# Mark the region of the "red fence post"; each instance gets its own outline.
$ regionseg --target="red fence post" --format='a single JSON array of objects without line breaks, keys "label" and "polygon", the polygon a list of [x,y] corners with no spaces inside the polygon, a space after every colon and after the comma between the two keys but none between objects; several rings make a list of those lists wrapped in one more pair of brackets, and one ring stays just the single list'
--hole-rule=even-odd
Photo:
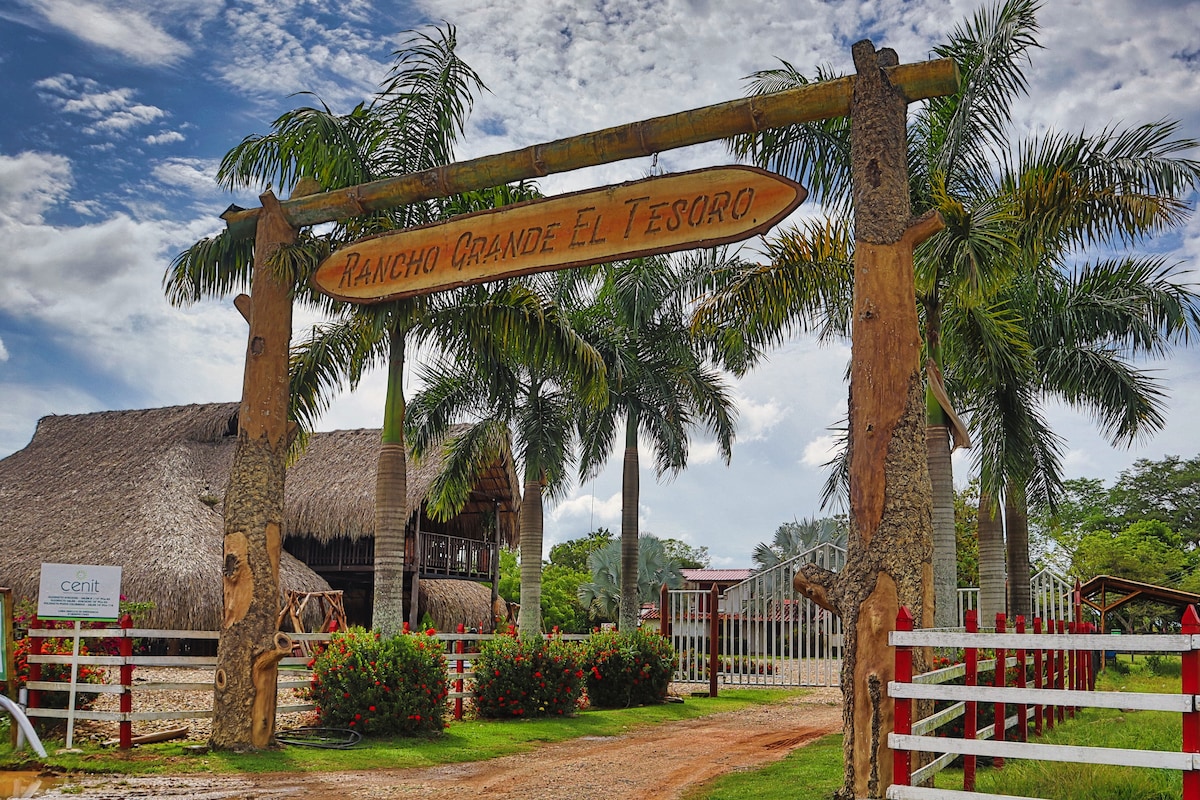
[{"label": "red fence post", "polygon": [[[993,673],[993,686],[1000,688],[1005,687],[1007,654],[1005,648],[999,647],[995,649],[995,667]],[[1003,742],[1005,738],[1006,718],[1006,705],[1002,702],[996,702],[994,706],[994,741]],[[1002,612],[996,614],[995,623],[995,633],[1002,634],[1006,632],[1006,615]],[[1004,767],[1004,760],[1002,756],[994,756],[992,765],[997,769]]]},{"label": "red fence post", "polygon": [[[965,702],[964,723],[964,739],[971,740],[976,739],[977,725],[977,714],[976,701],[970,700]],[[977,648],[972,646],[965,648],[965,660],[966,666],[965,685],[969,687],[977,685],[978,655]],[[976,763],[977,757],[973,755],[964,755],[963,791],[975,791]],[[967,611],[965,617],[965,627],[967,633],[978,633],[977,611],[973,609]]]},{"label": "red fence post", "polygon": [[[911,767],[911,753],[904,749],[893,749],[893,784],[904,786],[910,785]],[[900,683],[912,683],[912,657],[911,646],[897,645],[895,649],[895,682]],[[895,698],[894,733],[909,735],[912,729],[911,700],[907,698]],[[912,631],[914,622],[911,612],[903,605],[897,613],[895,631]]]},{"label": "red fence post", "polygon": [[664,637],[669,637],[670,633],[668,614],[669,600],[669,590],[665,582],[661,588],[660,597],[660,605],[659,609],[660,615],[660,634]]},{"label": "red fence post", "polygon": [[[463,691],[464,682],[462,676],[464,672],[463,661],[461,657],[464,652],[464,640],[458,639],[455,645],[455,652],[459,657],[456,663],[456,669],[455,671],[458,676],[455,682],[455,692],[460,695]],[[454,718],[457,722],[462,720],[463,706],[462,696],[456,697],[454,708]],[[465,634],[465,628],[463,623],[458,623],[456,630],[457,634]]]},{"label": "red fence post", "polygon": [[[133,642],[128,632],[133,626],[132,617],[127,613],[122,615],[119,622],[122,634],[118,642],[119,654],[122,658],[122,664],[120,668],[120,680],[123,690],[119,698],[119,710],[124,714],[132,713],[132,689],[134,668],[131,660],[133,653]],[[127,719],[122,719],[119,723],[119,747],[123,750],[132,749],[132,723]]]},{"label": "red fence post", "polygon": [[[1060,689],[1067,689],[1065,681],[1066,663],[1065,657],[1066,653],[1066,647],[1057,649],[1057,663],[1055,688]],[[1065,721],[1065,707],[1059,704],[1055,709],[1054,715],[1059,723]],[[1066,633],[1066,626],[1064,620],[1057,620],[1057,630],[1058,634],[1062,635]]]},{"label": "red fence post", "polygon": [[[1200,695],[1200,651],[1193,647],[1182,654],[1182,693],[1186,695]],[[1182,749],[1184,753],[1200,753],[1200,712],[1194,710],[1182,714]],[[1200,773],[1193,769],[1183,771],[1183,800],[1200,800]],[[1182,621],[1182,633],[1189,635],[1200,634],[1200,618],[1194,605],[1189,605],[1184,614]]]},{"label": "red fence post", "polygon": [[[1043,688],[1043,649],[1038,647],[1033,650],[1034,668],[1034,688],[1039,690]],[[1042,704],[1035,704],[1034,709],[1034,732],[1036,736],[1041,737],[1043,729],[1043,708]],[[1033,621],[1033,634],[1042,634],[1042,619],[1035,617]]]},{"label": "red fence post", "polygon": [[718,689],[717,680],[719,669],[719,616],[718,612],[719,594],[718,587],[714,584],[711,589],[709,600],[710,628],[709,688],[709,697],[718,697]]},{"label": "red fence post", "polygon": [[[41,681],[42,677],[42,664],[30,660],[28,664],[30,682]],[[41,656],[43,652],[44,638],[30,636],[29,654]],[[41,690],[30,689],[28,693],[28,708],[41,708]],[[30,622],[29,629],[41,629],[44,625],[35,615]]]},{"label": "red fence post", "polygon": [[[1028,722],[1027,718],[1028,706],[1024,703],[1019,703],[1017,707],[1018,724],[1017,729],[1017,741],[1027,742],[1028,732]],[[1017,687],[1024,690],[1027,686],[1026,665],[1026,649],[1022,647],[1016,650],[1017,668]],[[1025,617],[1019,614],[1016,618],[1016,633],[1025,635]]]},{"label": "red fence post", "polygon": [[[1080,665],[1080,652],[1076,646],[1072,645],[1068,657],[1068,688],[1076,691],[1079,687]],[[1079,633],[1079,624],[1077,619],[1071,621],[1068,625],[1068,631],[1071,635]],[[1068,718],[1074,719],[1077,706],[1068,706],[1066,711]]]}]

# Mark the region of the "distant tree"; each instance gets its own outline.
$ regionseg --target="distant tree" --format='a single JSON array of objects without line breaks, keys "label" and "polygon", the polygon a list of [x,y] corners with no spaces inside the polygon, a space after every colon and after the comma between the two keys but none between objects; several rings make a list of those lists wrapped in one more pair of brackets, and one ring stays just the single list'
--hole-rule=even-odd
[{"label": "distant tree", "polygon": [[955,523],[958,588],[979,587],[979,547],[977,527],[978,523],[978,497],[979,483],[976,477],[963,489],[955,491]]},{"label": "distant tree", "polygon": [[760,569],[768,569],[797,556],[821,544],[831,544],[845,548],[848,531],[848,521],[844,515],[817,519],[808,517],[781,524],[777,529],[771,543],[760,543],[756,546],[752,555],[752,560]]},{"label": "distant tree", "polygon": [[1122,472],[1108,495],[1113,509],[1124,521],[1147,519],[1163,521],[1190,546],[1200,545],[1200,455],[1184,461],[1178,456],[1168,456],[1158,461],[1140,459],[1130,468]]},{"label": "distant tree", "polygon": [[[564,633],[586,633],[590,627],[587,610],[579,598],[579,587],[591,579],[590,573],[555,564],[549,564],[542,570],[540,607],[543,625],[548,629],[557,628]],[[501,551],[499,594],[506,601],[516,603],[521,601],[521,571],[517,552],[506,548]]]},{"label": "distant tree", "polygon": [[1166,524],[1156,520],[1142,520],[1131,524],[1114,535],[1104,531],[1092,531],[1083,536],[1072,560],[1072,572],[1083,581],[1099,575],[1110,575],[1157,585],[1174,586],[1195,563],[1195,554],[1183,550],[1181,537]]},{"label": "distant tree", "polygon": [[672,538],[667,538],[661,540],[668,557],[677,563],[680,569],[701,569],[708,568],[711,564],[711,557],[707,546],[692,546],[680,540]]},{"label": "distant tree", "polygon": [[[622,543],[617,539],[593,552],[589,558],[592,580],[579,586],[579,598],[587,609],[590,619],[598,621],[616,621],[621,609]],[[661,541],[652,535],[643,535],[639,540],[637,575],[638,605],[658,601],[663,586],[678,588],[682,586],[683,580],[677,563],[670,559]]]},{"label": "distant tree", "polygon": [[586,573],[589,571],[588,558],[591,553],[614,540],[614,535],[607,527],[602,527],[581,537],[569,540],[552,546],[549,552],[549,560],[548,564]]}]

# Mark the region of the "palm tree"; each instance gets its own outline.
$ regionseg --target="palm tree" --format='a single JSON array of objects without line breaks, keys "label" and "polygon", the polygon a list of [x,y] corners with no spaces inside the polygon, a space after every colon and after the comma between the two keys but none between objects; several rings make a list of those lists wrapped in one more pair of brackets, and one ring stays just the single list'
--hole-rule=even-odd
[{"label": "palm tree", "polygon": [[[1034,42],[1036,0],[1008,0],[993,10],[984,9],[950,34],[948,45],[936,48],[937,55],[956,59],[962,76],[958,93],[931,100],[917,111],[910,126],[909,169],[914,215],[937,207],[949,226],[918,252],[918,303],[923,315],[927,361],[927,440],[933,503],[935,625],[955,625],[956,562],[954,554],[953,487],[949,454],[952,433],[955,447],[969,444],[942,390],[941,323],[946,295],[987,286],[1005,267],[1004,255],[1012,251],[1004,208],[980,208],[967,226],[954,227],[959,194],[977,185],[991,167],[987,157],[990,147],[1003,141],[1011,100],[1024,89],[1021,64]],[[829,214],[829,220],[814,221],[780,234],[768,252],[773,263],[761,269],[773,284],[790,289],[728,295],[709,304],[708,313],[719,319],[748,319],[764,344],[798,330],[812,330],[826,336],[848,331],[851,247],[847,230],[851,198],[849,120],[837,119],[746,136],[730,142],[734,153],[804,182]],[[750,90],[757,95],[811,82],[786,61],[781,68],[753,74]],[[817,80],[831,78],[827,70],[818,70]]]},{"label": "palm tree", "polygon": [[[325,106],[299,108],[276,119],[269,134],[248,137],[224,157],[217,180],[227,188],[308,181],[324,192],[386,177],[411,173],[449,163],[477,90],[484,88],[477,74],[456,55],[456,31],[451,25],[428,34],[417,33],[396,53],[394,66],[375,98],[340,116]],[[388,364],[388,387],[377,473],[375,524],[375,626],[388,633],[401,629],[403,617],[404,524],[407,517],[406,476],[403,437],[404,399],[401,385],[408,336],[437,309],[446,309],[444,297],[421,297],[373,306],[328,306],[341,315],[332,325],[319,327],[293,358],[293,413],[303,425],[311,425],[327,406],[330,392],[348,381],[352,386],[372,364]],[[369,234],[421,224],[451,212],[452,204],[430,201],[349,218],[321,236],[305,235],[296,246],[282,249],[277,266],[300,295],[308,294],[307,279],[317,264],[337,246]],[[165,282],[169,299],[176,303],[224,293],[247,282],[249,246],[224,233],[198,243],[175,260]]]},{"label": "palm tree", "polygon": [[762,570],[767,570],[805,553],[822,544],[828,544],[844,548],[847,540],[847,523],[844,518],[828,517],[819,519],[806,517],[800,520],[782,524],[777,529],[771,543],[760,542],[753,551],[752,560]]},{"label": "palm tree", "polygon": [[[590,553],[588,561],[593,580],[580,585],[579,598],[592,620],[611,620],[618,619],[625,591],[623,547],[620,541],[614,541]],[[635,601],[639,612],[642,604],[658,602],[663,587],[677,589],[683,585],[683,578],[678,564],[669,557],[661,541],[652,535],[648,534],[640,537],[638,552]],[[623,626],[621,630],[632,630]]]},{"label": "palm tree", "polygon": [[728,464],[734,435],[734,411],[726,387],[711,358],[716,346],[694,337],[689,329],[691,304],[714,274],[712,254],[692,253],[681,258],[651,257],[605,265],[600,271],[601,281],[593,302],[576,315],[578,330],[602,354],[608,373],[608,402],[600,409],[583,413],[579,426],[581,442],[581,473],[585,480],[597,473],[613,450],[619,427],[624,426],[621,544],[622,578],[619,628],[635,630],[638,620],[638,509],[640,485],[638,441],[643,436],[655,452],[657,475],[676,474],[686,466],[690,431],[699,426],[715,437],[721,454]]},{"label": "palm tree", "polygon": [[[519,628],[523,637],[542,634],[541,610],[542,528],[544,498],[559,498],[570,484],[568,469],[574,459],[575,423],[580,407],[606,400],[605,365],[597,352],[574,331],[558,305],[573,279],[569,274],[556,273],[531,282],[544,291],[526,295],[544,321],[527,340],[470,341],[420,370],[424,388],[409,407],[408,421],[414,458],[420,458],[443,439],[453,421],[471,419],[471,427],[446,443],[446,467],[433,486],[431,514],[450,515],[466,501],[477,469],[492,462],[511,432],[523,471],[524,489],[520,522],[521,586]],[[493,296],[513,291],[511,284],[488,293]],[[544,290],[558,289],[553,298]]]},{"label": "palm tree", "polygon": [[[1037,247],[1057,253],[1047,264],[1061,266],[1061,256],[1072,247],[1102,242],[1107,235],[1134,237],[1179,218],[1181,194],[1194,184],[1194,165],[1175,156],[1193,142],[1170,137],[1175,126],[1165,123],[1087,137],[1044,136],[1017,147],[1015,164],[1009,154],[1009,109],[1013,98],[1024,91],[1023,67],[1036,43],[1036,1],[1009,0],[979,11],[934,51],[959,63],[963,81],[957,94],[931,100],[917,111],[909,127],[909,168],[913,213],[938,209],[947,226],[916,252],[917,300],[923,321],[926,356],[928,462],[933,493],[935,625],[956,625],[953,494],[950,449],[970,442],[950,403],[958,382],[946,352],[954,318],[966,316],[973,322],[972,359],[994,365],[997,375],[1016,375],[1037,365],[1023,317],[996,299],[1026,264],[1038,262]],[[810,222],[804,227],[783,233],[769,252],[774,263],[758,270],[787,291],[758,290],[712,301],[707,311],[718,319],[748,318],[763,329],[750,334],[778,336],[804,328],[827,335],[847,328],[845,291],[820,281],[817,271],[848,256],[826,232],[837,230],[838,222]],[[850,208],[848,125],[841,120],[746,137],[733,142],[734,151],[806,182],[836,219]],[[808,82],[786,63],[782,69],[756,74],[753,87],[759,93]],[[981,572],[990,566],[1003,586],[1003,530],[999,543],[981,541]],[[1053,442],[1043,438],[1024,450],[1024,463],[1051,464]],[[1003,489],[989,479],[980,495],[985,506],[1004,496]]]},{"label": "palm tree", "polygon": [[[1158,257],[1108,259],[1082,267],[1066,275],[1059,268],[1019,275],[1004,299],[1020,310],[1032,348],[1030,369],[999,376],[988,371],[988,365],[965,354],[954,354],[965,362],[954,369],[964,380],[973,425],[980,441],[981,472],[991,485],[1003,490],[1010,614],[1027,616],[1032,612],[1029,583],[1028,507],[1050,508],[1061,487],[1058,441],[1039,411],[1043,398],[1054,396],[1090,414],[1114,444],[1131,442],[1162,427],[1165,397],[1155,380],[1129,363],[1136,355],[1162,355],[1173,342],[1185,340],[1200,318],[1200,297],[1177,282],[1173,268]],[[1003,606],[1004,583],[981,567],[981,603],[984,588]],[[986,539],[981,529],[981,548]]]}]

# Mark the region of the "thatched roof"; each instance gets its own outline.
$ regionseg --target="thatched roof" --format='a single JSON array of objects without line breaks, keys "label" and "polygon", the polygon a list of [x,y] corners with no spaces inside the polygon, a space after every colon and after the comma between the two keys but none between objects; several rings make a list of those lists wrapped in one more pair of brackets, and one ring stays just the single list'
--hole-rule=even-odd
[{"label": "thatched roof", "polygon": [[[220,624],[222,604],[222,501],[233,453],[238,405],[231,403],[44,417],[27,447],[0,462],[0,584],[13,588],[17,596],[36,600],[41,562],[116,565],[122,566],[122,593],[134,601],[155,601],[156,607],[145,624],[151,627],[216,630]],[[285,552],[280,565],[282,590],[328,591],[327,582]]]},{"label": "thatched roof", "polygon": [[[36,599],[41,562],[116,565],[123,566],[123,593],[132,600],[152,600],[158,605],[146,624],[152,627],[216,630],[221,618],[222,506],[236,439],[238,403],[227,403],[44,417],[27,447],[0,461],[0,585],[13,588],[18,597]],[[306,453],[288,470],[285,531],[326,538],[373,536],[374,473],[380,430],[358,430],[312,434]],[[500,501],[502,537],[512,540],[520,487],[508,454],[485,475],[467,512],[458,523],[464,534]],[[281,590],[326,591],[329,584],[285,551],[281,560]],[[418,509],[441,465],[436,456],[408,469],[410,508]]]},{"label": "thatched roof", "polygon": [[482,632],[491,632],[494,626],[491,590],[483,584],[464,580],[422,579],[418,585],[418,617],[423,620],[428,613],[438,631],[454,632],[460,622],[468,629],[475,628]]},{"label": "thatched roof", "polygon": [[[356,429],[312,434],[304,452],[287,472],[285,529],[288,536],[310,536],[324,543],[339,537],[358,539],[374,535],[375,471],[381,434],[380,429]],[[516,537],[516,515],[520,506],[520,486],[510,452],[506,451],[481,477],[470,500],[451,525],[453,534],[484,539],[483,532],[497,508],[502,541],[511,545]],[[410,523],[427,497],[443,463],[440,452],[435,450],[419,463],[407,458],[407,491]],[[451,431],[451,436],[463,429],[460,425]]]}]

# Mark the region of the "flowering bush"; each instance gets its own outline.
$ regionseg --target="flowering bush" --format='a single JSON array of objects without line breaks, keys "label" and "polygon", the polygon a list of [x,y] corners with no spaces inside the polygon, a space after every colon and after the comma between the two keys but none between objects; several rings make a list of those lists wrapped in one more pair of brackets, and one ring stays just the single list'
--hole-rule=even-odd
[{"label": "flowering bush", "polygon": [[556,637],[549,639],[527,639],[514,636],[498,636],[482,643],[480,658],[475,663],[475,709],[480,716],[495,718],[569,715],[576,709],[581,692],[583,673],[579,648]]},{"label": "flowering bush", "polygon": [[428,635],[404,633],[387,639],[358,626],[334,634],[330,642],[310,661],[313,674],[308,695],[317,707],[317,714],[323,726],[351,728],[367,735],[390,735],[440,731],[446,726],[447,667],[442,643]]},{"label": "flowering bush", "polygon": [[[29,679],[30,667],[28,659],[34,639],[26,636],[15,643],[14,653],[16,689],[24,688]],[[40,679],[44,681],[69,683],[71,671],[70,664],[43,664]],[[107,671],[88,665],[78,665],[77,683],[103,684],[107,679]],[[73,642],[69,639],[47,638],[42,640],[42,654],[68,654],[72,652]],[[66,708],[69,695],[68,691],[43,691],[39,706],[45,708]],[[94,692],[76,692],[75,709],[90,708],[97,696]],[[81,641],[79,655],[89,655],[89,649]]]},{"label": "flowering bush", "polygon": [[665,701],[668,686],[674,670],[674,650],[669,640],[657,634],[636,630],[632,632],[595,632],[587,642],[585,650],[585,669],[588,700],[595,707],[625,707]]}]

